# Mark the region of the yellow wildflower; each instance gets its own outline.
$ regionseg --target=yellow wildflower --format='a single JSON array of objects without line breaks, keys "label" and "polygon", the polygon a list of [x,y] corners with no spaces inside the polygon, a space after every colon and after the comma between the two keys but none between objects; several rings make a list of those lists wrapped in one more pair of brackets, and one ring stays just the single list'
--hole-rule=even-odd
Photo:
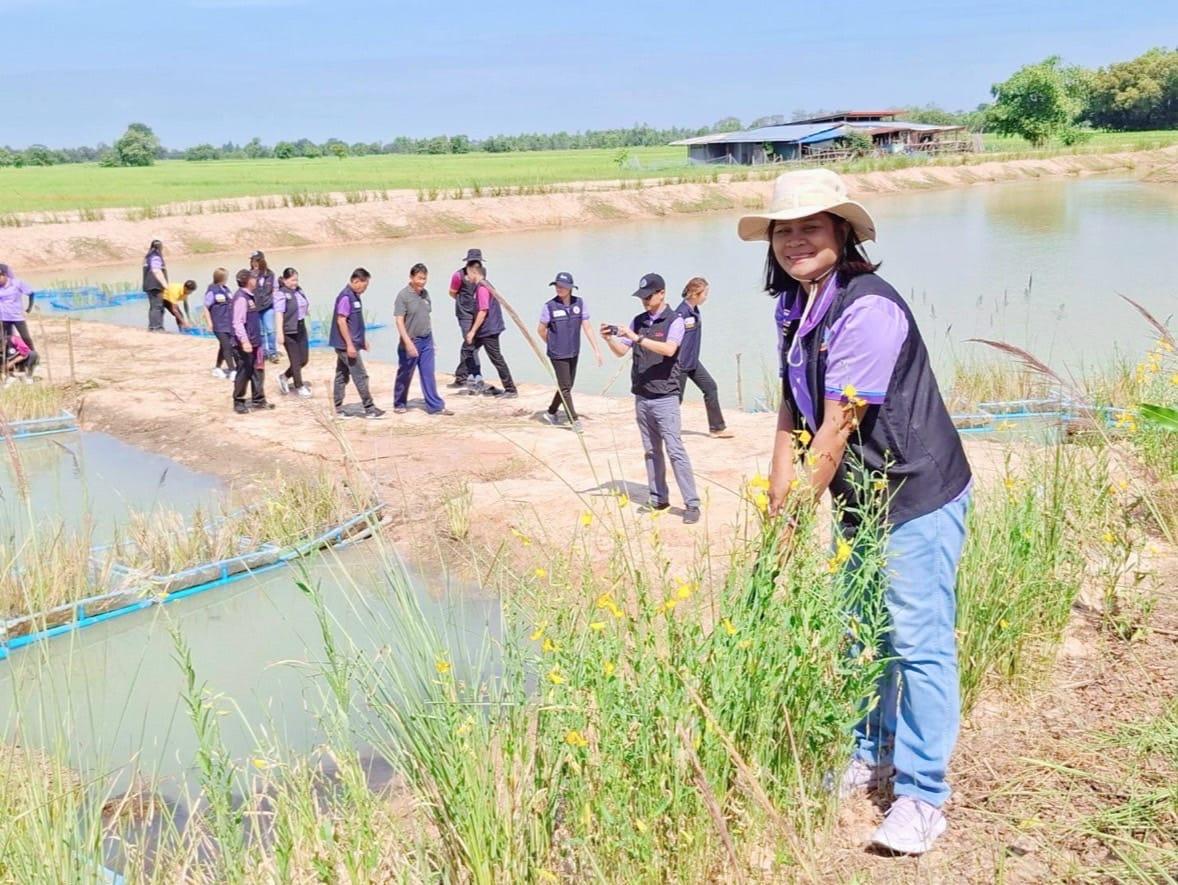
[{"label": "yellow wildflower", "polygon": [[1000,629],[1004,630],[1008,629],[1010,625],[1008,620],[1004,619],[1000,619],[999,624]]},{"label": "yellow wildflower", "polygon": [[538,566],[534,571],[534,576],[539,579],[543,579],[547,578],[548,574],[547,570]]},{"label": "yellow wildflower", "polygon": [[883,478],[878,478],[873,481],[873,489],[878,492],[886,491],[888,487],[887,480]]},{"label": "yellow wildflower", "polygon": [[450,672],[451,668],[451,665],[447,660],[441,659],[435,662],[435,668],[438,673],[443,675]]},{"label": "yellow wildflower", "polygon": [[612,616],[619,619],[623,617],[623,613],[614,600],[611,594],[607,592],[598,597],[596,604],[597,608],[608,611]]},{"label": "yellow wildflower", "polygon": [[532,542],[528,536],[512,526],[511,533],[520,541],[523,546],[530,546]]},{"label": "yellow wildflower", "polygon": [[600,632],[604,630],[606,626],[606,623],[601,621],[594,622],[589,623],[589,629],[595,632]]},{"label": "yellow wildflower", "polygon": [[1110,544],[1114,544],[1116,542],[1116,538],[1114,534],[1110,531],[1106,530],[1103,534],[1103,539],[1106,543]]},{"label": "yellow wildflower", "polygon": [[853,400],[858,396],[858,392],[854,385],[848,384],[842,389],[842,396],[848,400]]},{"label": "yellow wildflower", "polygon": [[588,746],[588,740],[579,731],[574,729],[567,732],[565,739],[565,743],[573,747],[582,748]]},{"label": "yellow wildflower", "polygon": [[1172,385],[1178,386],[1178,373],[1176,373],[1171,376],[1170,380]]},{"label": "yellow wildflower", "polygon": [[644,821],[640,819],[635,819],[635,829],[640,833],[645,834],[648,830],[648,828]]},{"label": "yellow wildflower", "polygon": [[769,498],[765,493],[757,494],[754,500],[754,503],[758,511],[766,514],[770,503]]},{"label": "yellow wildflower", "polygon": [[678,604],[680,600],[673,598],[669,598],[660,606],[660,610],[667,613],[671,613]]},{"label": "yellow wildflower", "polygon": [[676,595],[679,600],[689,600],[694,590],[694,585],[690,583],[684,582],[679,585],[676,591]]},{"label": "yellow wildflower", "polygon": [[732,623],[729,618],[724,618],[721,623],[725,633],[729,636],[735,635],[737,631],[736,627]]},{"label": "yellow wildflower", "polygon": [[799,442],[803,446],[809,445],[812,439],[812,434],[807,429],[803,428],[795,431]]},{"label": "yellow wildflower", "polygon": [[752,646],[752,639],[745,639],[738,643],[737,647],[742,650],[746,650]]},{"label": "yellow wildflower", "polygon": [[553,667],[549,672],[547,677],[550,683],[554,685],[563,685],[567,680],[560,672],[558,667]]},{"label": "yellow wildflower", "polygon": [[259,757],[255,757],[250,760],[254,766],[260,770],[265,770],[272,767],[268,761]]},{"label": "yellow wildflower", "polygon": [[789,487],[791,491],[797,490],[800,485],[800,479],[796,477],[790,481]]},{"label": "yellow wildflower", "polygon": [[530,636],[530,640],[534,642],[539,641],[544,634],[544,632],[547,626],[547,622],[544,621],[538,624]]},{"label": "yellow wildflower", "polygon": [[748,483],[749,487],[754,490],[766,490],[769,488],[770,484],[768,477],[757,473]]},{"label": "yellow wildflower", "polygon": [[545,653],[554,653],[559,651],[559,645],[549,638],[545,638],[542,647],[542,651]]},{"label": "yellow wildflower", "polygon": [[616,666],[614,662],[610,661],[605,661],[602,666],[602,673],[608,678],[613,676],[616,670]]},{"label": "yellow wildflower", "polygon": [[593,514],[590,512],[581,513],[580,522],[583,527],[588,527],[592,525],[593,521]]},{"label": "yellow wildflower", "polygon": [[630,501],[628,494],[624,493],[619,493],[617,497],[618,506],[621,508],[625,508],[629,505]]}]

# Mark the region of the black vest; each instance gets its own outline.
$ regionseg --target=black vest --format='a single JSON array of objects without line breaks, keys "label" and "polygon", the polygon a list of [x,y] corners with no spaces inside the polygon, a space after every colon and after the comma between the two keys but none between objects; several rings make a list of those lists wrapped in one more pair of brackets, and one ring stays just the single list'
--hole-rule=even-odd
[{"label": "black vest", "polygon": [[298,314],[298,299],[301,289],[291,290],[282,285],[281,289],[285,297],[284,310],[282,314],[283,320],[283,335],[292,335],[297,334],[299,321]]},{"label": "black vest", "polygon": [[232,318],[232,296],[227,286],[212,283],[207,290],[213,294],[213,302],[208,308],[212,323],[213,332],[233,333]]},{"label": "black vest", "polygon": [[677,355],[681,369],[685,372],[690,372],[698,367],[701,347],[701,329],[702,323],[698,310],[690,305],[684,299],[676,309],[675,313],[684,320],[684,336]]},{"label": "black vest", "polygon": [[455,315],[460,320],[472,321],[477,312],[476,286],[468,280],[464,268],[458,271],[462,280],[455,297]]},{"label": "black vest", "polygon": [[547,326],[546,352],[551,359],[570,359],[579,356],[583,315],[583,302],[578,296],[571,296],[568,306],[558,296],[551,299],[548,303],[549,320]]},{"label": "black vest", "polygon": [[[680,379],[681,371],[677,356],[665,357],[655,353],[635,342],[632,346],[633,358],[631,377],[633,394],[641,398],[650,399],[673,395],[677,396],[680,390]],[[636,332],[656,341],[665,342],[672,323],[678,317],[675,311],[665,307],[657,319],[652,319],[649,313],[645,311],[633,319],[631,326]]]},{"label": "black vest", "polygon": [[[905,301],[890,285],[872,273],[855,277],[835,294],[825,315],[802,341],[807,385],[814,402],[816,426],[820,427],[824,418],[827,348],[820,346],[828,332],[852,303],[865,295],[875,295],[893,302],[903,312],[909,328],[881,405],[868,405],[861,424],[852,436],[829,488],[844,510],[843,523],[854,526],[869,508],[875,479],[886,476],[888,498],[887,519],[894,526],[928,514],[948,504],[962,492],[972,477],[959,435],[941,397],[917,323]],[[800,430],[805,424],[789,388],[788,372],[783,380],[783,393]],[[787,327],[784,348],[787,353],[799,326],[795,321]]]},{"label": "black vest", "polygon": [[346,351],[347,346],[338,327],[339,309],[342,303],[346,298],[351,304],[351,313],[345,318],[354,349],[362,350],[366,340],[366,331],[363,313],[362,297],[355,293],[350,286],[345,286],[336,299],[329,334],[329,345],[339,351]]},{"label": "black vest", "polygon": [[257,286],[254,293],[254,299],[256,307],[260,311],[269,310],[273,305],[273,295],[276,279],[272,271],[268,270],[263,274],[258,274],[257,279]]},{"label": "black vest", "polygon": [[159,257],[161,262],[160,273],[166,283],[168,279],[166,267],[166,263],[161,254],[150,250],[145,256],[143,261],[142,280],[142,289],[146,292],[161,291],[165,287],[161,286],[151,268],[151,260],[153,256]]},{"label": "black vest", "polygon": [[486,316],[476,335],[476,338],[484,338],[496,336],[505,331],[505,323],[501,306],[497,298],[491,293]]},{"label": "black vest", "polygon": [[[255,350],[261,347],[262,343],[261,321],[252,296],[246,289],[238,288],[232,297],[231,303],[235,306],[238,302],[244,299],[247,303],[247,311],[244,325],[247,339]],[[236,345],[240,347],[240,341],[235,341]]]}]

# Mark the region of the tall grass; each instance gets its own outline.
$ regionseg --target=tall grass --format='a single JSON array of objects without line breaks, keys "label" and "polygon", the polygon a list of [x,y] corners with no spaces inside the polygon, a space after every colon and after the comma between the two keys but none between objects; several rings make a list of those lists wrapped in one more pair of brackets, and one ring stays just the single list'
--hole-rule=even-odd
[{"label": "tall grass", "polygon": [[72,402],[72,398],[68,392],[61,387],[46,383],[26,384],[22,383],[4,384],[0,381],[0,417],[9,422],[25,421],[57,416]]}]

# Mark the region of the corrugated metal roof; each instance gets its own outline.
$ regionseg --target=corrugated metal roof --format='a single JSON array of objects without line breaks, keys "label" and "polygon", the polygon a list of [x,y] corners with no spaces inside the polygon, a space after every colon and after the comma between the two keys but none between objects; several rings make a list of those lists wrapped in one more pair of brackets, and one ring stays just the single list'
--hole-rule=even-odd
[{"label": "corrugated metal roof", "polygon": [[794,121],[796,123],[848,122],[846,117],[874,117],[895,116],[904,113],[905,109],[901,108],[873,110],[851,110],[835,112]]},{"label": "corrugated metal roof", "polygon": [[675,141],[672,145],[683,146],[714,144],[760,143],[812,143],[830,140],[844,133],[849,128],[861,129],[869,131],[885,127],[889,131],[919,131],[923,132],[960,130],[965,127],[913,123],[905,121],[892,121],[885,124],[868,121],[853,121],[845,123],[812,123],[804,124],[792,123],[734,132],[718,133]]}]

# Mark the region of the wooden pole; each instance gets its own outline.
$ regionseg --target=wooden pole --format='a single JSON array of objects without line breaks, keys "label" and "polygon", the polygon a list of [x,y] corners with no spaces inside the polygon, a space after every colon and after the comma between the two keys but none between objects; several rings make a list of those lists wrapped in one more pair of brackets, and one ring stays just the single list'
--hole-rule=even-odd
[{"label": "wooden pole", "polygon": [[38,338],[39,344],[37,351],[45,370],[47,380],[51,385],[53,382],[53,378],[47,338],[44,324],[42,319],[38,318]]},{"label": "wooden pole", "polygon": [[72,317],[67,316],[66,321],[67,344],[68,350],[70,377],[70,382],[71,386],[76,386],[75,362],[73,341],[72,340]]},{"label": "wooden pole", "polygon": [[742,354],[738,351],[735,355],[736,361],[736,385],[738,409],[743,412],[744,410],[743,389],[741,367],[741,360]]}]

